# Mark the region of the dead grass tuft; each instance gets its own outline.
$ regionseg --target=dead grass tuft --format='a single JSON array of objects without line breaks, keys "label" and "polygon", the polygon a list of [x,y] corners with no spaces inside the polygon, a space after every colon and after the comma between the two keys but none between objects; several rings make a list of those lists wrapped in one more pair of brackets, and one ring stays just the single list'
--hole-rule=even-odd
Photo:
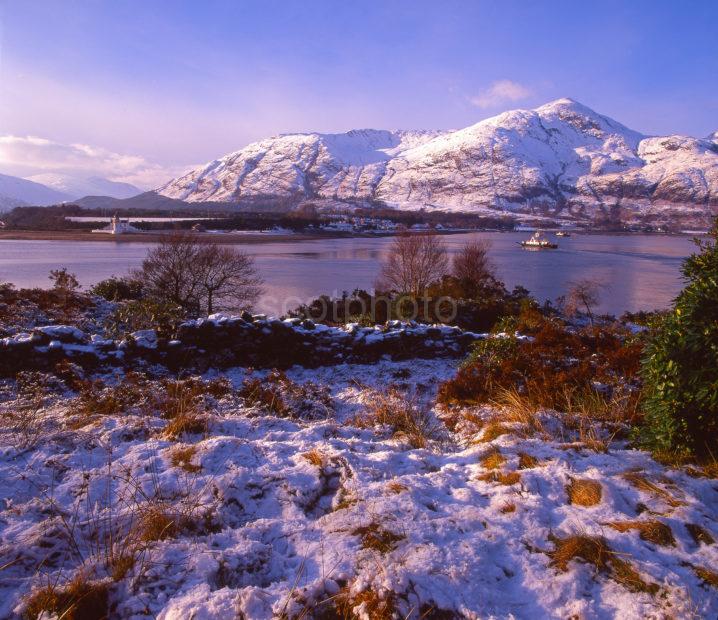
[{"label": "dead grass tuft", "polygon": [[390,388],[386,393],[374,392],[366,405],[367,413],[365,418],[358,418],[353,422],[360,427],[386,426],[390,428],[394,437],[406,439],[412,448],[425,448],[432,442],[441,440],[445,427],[442,422],[435,417],[430,406],[424,404],[416,397],[402,392],[395,388]]},{"label": "dead grass tuft", "polygon": [[512,513],[516,511],[516,507],[515,503],[509,502],[507,502],[500,507],[500,512],[503,514],[507,514]]},{"label": "dead grass tuft", "polygon": [[361,547],[364,549],[371,549],[383,554],[393,551],[399,541],[405,540],[405,536],[384,530],[379,524],[374,523],[367,526],[358,528],[352,532],[353,535],[361,537]]},{"label": "dead grass tuft", "polygon": [[301,456],[312,465],[321,468],[323,467],[325,462],[322,454],[318,450],[314,449],[304,453],[303,452]]},{"label": "dead grass tuft", "polygon": [[587,479],[572,479],[566,489],[570,504],[587,507],[594,506],[600,503],[602,499],[602,489],[601,484],[595,481]]},{"label": "dead grass tuft", "polygon": [[27,599],[23,617],[27,620],[33,620],[50,615],[63,620],[105,620],[109,615],[108,602],[108,585],[104,583],[91,582],[79,576],[66,586],[61,588],[51,584],[41,589],[32,591]]},{"label": "dead grass tuft", "polygon": [[165,438],[173,440],[177,440],[184,435],[189,434],[205,434],[208,429],[207,417],[196,414],[184,414],[174,418],[168,423],[163,432]]},{"label": "dead grass tuft", "polygon": [[686,523],[685,526],[694,541],[697,545],[701,544],[711,545],[715,543],[713,536],[704,528],[698,524]]},{"label": "dead grass tuft", "polygon": [[697,566],[692,566],[695,573],[704,583],[718,589],[718,573],[703,567]]},{"label": "dead grass tuft", "polygon": [[518,469],[531,469],[537,467],[539,464],[539,460],[533,456],[523,452],[518,453],[519,458]]},{"label": "dead grass tuft", "polygon": [[506,472],[492,471],[478,477],[477,480],[488,482],[495,482],[507,486],[519,483],[521,479],[519,472]]},{"label": "dead grass tuft", "polygon": [[161,505],[151,505],[140,517],[137,529],[137,539],[145,543],[169,539],[175,537],[179,531],[178,520],[167,508]]},{"label": "dead grass tuft", "polygon": [[675,539],[669,526],[657,520],[642,521],[636,520],[634,521],[611,522],[607,525],[620,532],[625,532],[633,530],[638,531],[641,539],[662,546],[675,546]]},{"label": "dead grass tuft", "polygon": [[510,427],[498,422],[489,422],[484,428],[481,438],[477,441],[480,443],[490,442],[505,434],[509,434],[513,431]]},{"label": "dead grass tuft", "polygon": [[189,473],[198,473],[202,469],[200,465],[192,464],[192,460],[197,451],[197,447],[193,445],[189,445],[187,446],[179,446],[172,450],[170,457],[172,466],[181,468]]},{"label": "dead grass tuft", "polygon": [[395,494],[399,494],[408,490],[407,486],[397,481],[390,481],[387,485],[387,490]]},{"label": "dead grass tuft", "polygon": [[664,489],[651,482],[642,472],[631,471],[622,475],[622,478],[639,490],[649,494],[662,500],[670,506],[675,508],[683,505],[683,503],[675,498]]},{"label": "dead grass tuft", "polygon": [[484,468],[489,469],[497,469],[501,467],[506,461],[506,459],[501,453],[498,449],[494,449],[485,455],[481,460],[481,464]]},{"label": "dead grass tuft", "polygon": [[657,585],[644,581],[630,563],[616,556],[604,538],[581,535],[572,535],[564,538],[550,537],[555,547],[548,554],[551,559],[551,565],[563,572],[568,571],[570,561],[579,560],[591,565],[599,572],[607,573],[611,578],[631,591],[655,594],[659,589]]},{"label": "dead grass tuft", "polygon": [[365,590],[358,593],[352,593],[350,586],[345,586],[334,596],[319,604],[316,608],[312,610],[311,617],[317,620],[359,620],[365,618],[371,618],[371,620],[395,620],[398,616],[396,605],[396,595],[390,591]]}]

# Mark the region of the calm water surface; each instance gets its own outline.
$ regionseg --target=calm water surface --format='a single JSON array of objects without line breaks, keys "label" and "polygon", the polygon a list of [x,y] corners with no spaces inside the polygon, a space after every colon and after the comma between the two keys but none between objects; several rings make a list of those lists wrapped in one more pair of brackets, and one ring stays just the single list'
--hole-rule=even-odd
[{"label": "calm water surface", "polygon": [[[571,280],[588,277],[597,279],[606,284],[601,305],[601,311],[619,314],[627,310],[633,311],[665,308],[681,287],[679,269],[682,259],[692,252],[693,246],[690,237],[650,235],[579,235],[558,239],[559,250],[529,251],[521,249],[518,242],[528,237],[529,233],[496,233],[481,232],[443,236],[451,252],[458,250],[469,239],[488,239],[491,244],[491,255],[500,276],[511,287],[521,283],[540,300],[554,299],[564,293]],[[258,268],[265,280],[265,294],[259,305],[259,311],[277,314],[324,293],[336,295],[358,288],[371,289],[377,276],[380,262],[393,239],[383,238],[349,238],[239,245],[242,249],[255,256]],[[47,286],[49,270],[65,265],[86,286],[112,275],[119,275],[140,264],[150,244],[118,242],[29,241],[1,240],[0,245],[0,281],[13,282],[17,287]]]}]

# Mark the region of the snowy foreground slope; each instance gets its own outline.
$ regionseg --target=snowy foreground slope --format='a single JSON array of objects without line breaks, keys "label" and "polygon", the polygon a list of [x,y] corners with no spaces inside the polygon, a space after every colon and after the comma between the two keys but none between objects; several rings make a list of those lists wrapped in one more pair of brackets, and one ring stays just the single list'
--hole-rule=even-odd
[{"label": "snowy foreground slope", "polygon": [[193,202],[211,201],[237,203],[274,198],[289,204],[307,200],[381,203],[403,209],[431,208],[482,213],[487,210],[550,215],[578,219],[612,218],[627,221],[651,221],[674,218],[704,218],[718,210],[718,148],[714,134],[702,140],[684,136],[647,137],[570,99],[560,99],[532,110],[512,110],[455,132],[354,130],[344,134],[289,134],[262,140],[175,179],[155,191],[163,196]]},{"label": "snowy foreground slope", "polygon": [[[496,424],[502,413],[489,408],[442,411],[432,405],[438,383],[454,375],[456,360],[412,360],[289,370],[288,379],[303,387],[303,407],[285,418],[230,395],[208,401],[203,424],[180,435],[170,433],[168,420],[137,411],[114,415],[88,414],[62,396],[26,409],[27,426],[3,430],[0,457],[0,618],[25,614],[28,590],[68,581],[78,574],[108,588],[113,617],[174,619],[277,618],[713,618],[718,616],[718,583],[706,584],[718,564],[718,481],[667,468],[617,441],[604,454],[579,443],[559,414],[545,413],[543,435],[516,423]],[[453,417],[454,423],[420,448],[380,427],[369,428],[357,422],[392,385],[425,405],[431,419]],[[224,373],[238,387],[249,377],[267,377],[238,367]],[[590,490],[587,506],[570,499],[578,481]],[[2,408],[5,415],[19,406],[6,391]],[[653,522],[655,531],[634,530],[625,523]]]}]

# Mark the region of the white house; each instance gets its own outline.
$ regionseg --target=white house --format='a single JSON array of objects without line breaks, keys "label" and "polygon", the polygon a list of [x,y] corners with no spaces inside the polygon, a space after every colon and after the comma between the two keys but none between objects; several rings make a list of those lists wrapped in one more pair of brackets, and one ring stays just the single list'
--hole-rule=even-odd
[{"label": "white house", "polygon": [[95,229],[91,231],[94,233],[103,233],[117,235],[127,233],[140,233],[141,231],[130,224],[129,219],[123,220],[119,218],[117,214],[115,214],[108,225],[101,229]]}]

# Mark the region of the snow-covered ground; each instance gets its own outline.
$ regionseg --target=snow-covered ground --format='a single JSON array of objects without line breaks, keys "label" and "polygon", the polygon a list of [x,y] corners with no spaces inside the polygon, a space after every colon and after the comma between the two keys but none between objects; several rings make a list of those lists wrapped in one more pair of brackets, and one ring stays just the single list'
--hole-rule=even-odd
[{"label": "snow-covered ground", "polygon": [[[289,370],[287,377],[299,385],[316,384],[309,392],[321,414],[299,418],[274,416],[234,395],[217,400],[203,415],[207,431],[169,438],[166,420],[132,410],[116,415],[84,415],[68,397],[55,397],[25,409],[26,424],[3,424],[0,458],[0,618],[21,614],[29,590],[65,583],[81,573],[88,581],[108,584],[113,617],[174,619],[277,618],[713,618],[718,616],[718,589],[704,582],[718,566],[718,507],[718,481],[659,465],[644,452],[629,450],[618,440],[604,454],[579,445],[559,414],[544,414],[545,436],[517,423],[497,425],[501,413],[490,408],[440,411],[433,404],[437,385],[455,373],[455,360],[415,360]],[[406,395],[406,404],[437,418],[458,420],[419,449],[386,427],[371,427],[358,422],[389,393]],[[576,558],[567,562],[554,550],[571,535],[586,544],[601,544],[608,555],[591,564]],[[265,378],[267,373],[238,368],[224,373],[239,388],[247,378]],[[570,488],[587,480],[591,506],[569,502]],[[628,529],[616,523],[659,521],[658,536]],[[8,383],[2,413],[19,409]],[[578,545],[578,558],[592,555]]]}]

